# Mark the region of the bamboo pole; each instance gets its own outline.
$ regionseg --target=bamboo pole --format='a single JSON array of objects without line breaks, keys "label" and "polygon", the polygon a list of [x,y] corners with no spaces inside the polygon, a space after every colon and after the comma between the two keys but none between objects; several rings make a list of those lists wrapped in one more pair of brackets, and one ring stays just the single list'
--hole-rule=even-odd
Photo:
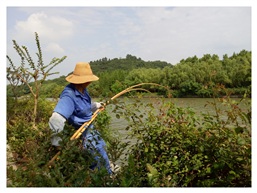
[{"label": "bamboo pole", "polygon": [[84,123],[73,135],[70,139],[71,140],[77,139],[89,126],[95,119],[100,112],[104,110],[104,107],[100,107],[102,108],[97,109],[93,115],[92,116],[90,120],[90,121]]},{"label": "bamboo pole", "polygon": [[[70,139],[71,140],[77,139],[87,128],[95,119],[101,111],[103,111],[106,105],[110,103],[108,100],[103,106],[104,107],[102,107],[98,109],[97,110],[92,116],[91,120],[87,122],[84,123],[74,134]],[[148,90],[140,88],[130,88],[132,89],[128,89],[124,90],[117,94],[113,97],[110,99],[113,100],[126,93],[132,91],[137,91],[139,90],[149,92]]]},{"label": "bamboo pole", "polygon": [[47,167],[50,167],[58,156],[60,155],[61,151],[58,151],[54,157],[48,162]]}]

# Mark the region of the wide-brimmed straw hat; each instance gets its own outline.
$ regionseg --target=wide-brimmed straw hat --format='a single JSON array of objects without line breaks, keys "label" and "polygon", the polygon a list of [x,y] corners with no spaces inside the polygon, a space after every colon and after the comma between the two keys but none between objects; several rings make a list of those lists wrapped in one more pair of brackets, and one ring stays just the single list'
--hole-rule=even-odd
[{"label": "wide-brimmed straw hat", "polygon": [[90,63],[84,62],[78,62],[76,65],[74,70],[73,73],[66,77],[66,80],[71,83],[77,84],[81,84],[83,83],[95,81],[99,80],[99,78],[95,75],[93,73],[89,64]]}]

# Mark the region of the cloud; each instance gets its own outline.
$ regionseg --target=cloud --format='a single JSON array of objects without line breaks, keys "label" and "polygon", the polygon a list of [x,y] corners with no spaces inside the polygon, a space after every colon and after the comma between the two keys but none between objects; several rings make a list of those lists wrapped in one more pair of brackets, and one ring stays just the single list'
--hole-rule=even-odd
[{"label": "cloud", "polygon": [[174,8],[168,7],[154,7],[152,8],[140,8],[136,10],[137,21],[140,33],[134,34],[134,36],[130,42],[137,46],[137,55],[152,60],[161,59],[173,63],[179,62],[179,60],[196,55],[200,57],[204,54],[208,53],[221,55],[226,53],[230,54],[245,49],[249,50],[251,43],[251,11],[249,7],[189,7],[178,7]]},{"label": "cloud", "polygon": [[[48,52],[43,56],[51,58],[66,55],[68,56],[63,65],[70,65],[74,64],[78,61],[92,61],[103,57],[112,58],[124,57],[128,54],[132,54],[145,60],[162,60],[174,64],[178,63],[182,59],[194,56],[201,57],[205,54],[216,54],[222,57],[225,54],[231,55],[244,49],[251,50],[251,7],[164,7],[157,6],[155,7],[34,7],[12,8],[8,9],[8,40],[15,39],[19,43],[23,45],[34,45],[34,32],[38,31],[42,48]],[[60,69],[63,73],[66,68]],[[12,47],[9,45],[8,50]]]},{"label": "cloud", "polygon": [[31,38],[30,34],[34,34],[36,31],[39,35],[41,37],[48,41],[55,40],[61,40],[69,37],[73,35],[73,23],[67,19],[66,19],[62,17],[51,15],[49,15],[43,12],[32,13],[25,21],[18,21],[15,26],[16,34],[14,35],[16,39],[26,39]]},{"label": "cloud", "polygon": [[55,54],[59,54],[57,55],[62,54],[66,51],[57,43],[52,43],[54,42],[50,43],[46,46],[45,51],[50,53],[54,55]]}]

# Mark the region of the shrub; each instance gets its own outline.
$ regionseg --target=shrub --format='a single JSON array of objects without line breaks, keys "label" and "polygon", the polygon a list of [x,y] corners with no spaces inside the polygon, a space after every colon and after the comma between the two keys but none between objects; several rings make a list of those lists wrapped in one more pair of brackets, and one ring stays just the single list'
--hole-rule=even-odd
[{"label": "shrub", "polygon": [[[45,166],[56,153],[52,148],[50,142],[51,133],[48,127],[48,119],[51,115],[52,103],[41,99],[38,123],[39,132],[31,129],[29,112],[33,105],[33,101],[20,101],[16,108],[8,108],[14,104],[12,100],[8,100],[7,139],[14,156],[12,161],[16,164],[17,170],[7,167],[7,177],[12,181],[7,186],[16,187],[114,187],[118,186],[127,187],[251,187],[251,110],[244,111],[240,108],[240,104],[248,100],[243,99],[238,103],[228,97],[215,100],[207,105],[213,106],[216,114],[203,114],[198,116],[189,108],[181,108],[172,103],[156,102],[152,104],[143,104],[138,101],[134,103],[118,103],[114,109],[117,118],[123,117],[129,121],[127,129],[129,133],[127,140],[122,142],[117,135],[111,132],[109,126],[110,118],[107,112],[101,113],[96,120],[95,127],[99,129],[107,143],[110,158],[114,161],[122,160],[122,170],[114,178],[110,178],[105,169],[98,171],[88,170],[92,158],[86,153],[81,153],[81,140],[69,141],[70,136],[75,132],[73,127],[67,125],[61,135],[63,139],[61,153],[50,168]],[[225,107],[225,110],[221,110],[221,106]],[[130,139],[134,143],[127,143]],[[143,113],[140,109],[144,109]]]},{"label": "shrub", "polygon": [[[90,171],[89,166],[92,162],[92,157],[81,150],[81,140],[70,141],[70,137],[76,131],[73,127],[67,124],[60,135],[63,139],[61,145],[62,148],[61,153],[53,163],[54,165],[46,166],[58,151],[53,148],[50,143],[51,133],[48,124],[48,120],[51,115],[54,103],[46,100],[40,100],[38,114],[40,118],[37,123],[38,130],[31,129],[32,125],[30,123],[33,100],[22,100],[17,103],[13,100],[9,98],[8,107],[12,107],[16,106],[16,108],[8,108],[7,112],[8,118],[7,123],[7,142],[10,149],[10,153],[14,156],[12,158],[8,158],[8,163],[12,162],[18,168],[7,167],[7,176],[10,183],[6,184],[10,187],[83,187],[117,186],[117,181],[110,178],[105,169],[101,169],[100,171]],[[104,131],[102,136],[111,143],[111,136],[107,129],[110,118],[105,112],[98,116],[96,124],[96,128],[100,128]],[[118,159],[118,150],[110,151],[117,156],[111,156]]]},{"label": "shrub", "polygon": [[[137,143],[134,144],[130,150],[128,158],[128,165],[125,172],[124,186],[129,186],[184,187],[247,187],[251,186],[251,151],[250,116],[251,112],[243,112],[239,107],[239,105],[229,98],[225,99],[221,99],[222,105],[227,106],[227,110],[221,112],[216,106],[218,102],[214,102],[208,105],[213,105],[216,110],[216,116],[205,114],[199,119],[191,109],[183,109],[176,106],[172,103],[163,104],[158,112],[150,111],[148,115],[144,114],[136,114],[132,111],[126,116],[131,116],[133,121],[128,128],[131,132],[132,139],[137,139]],[[224,112],[227,114],[227,120],[221,119]],[[138,109],[142,108],[136,104],[132,109]],[[146,121],[142,121],[146,115]]]}]

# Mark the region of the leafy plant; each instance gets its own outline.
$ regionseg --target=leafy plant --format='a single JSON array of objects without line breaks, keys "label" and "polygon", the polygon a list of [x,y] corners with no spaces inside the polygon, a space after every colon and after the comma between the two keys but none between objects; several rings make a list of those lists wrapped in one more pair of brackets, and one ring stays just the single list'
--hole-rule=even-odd
[{"label": "leafy plant", "polygon": [[[251,111],[245,112],[240,109],[239,104],[235,103],[232,99],[228,98],[225,101],[221,98],[222,103],[215,101],[211,103],[216,111],[216,115],[203,114],[203,118],[197,117],[191,109],[184,109],[177,107],[172,103],[169,103],[158,106],[158,112],[150,111],[148,115],[142,114],[136,114],[131,111],[127,116],[131,116],[132,122],[128,128],[131,132],[131,138],[138,140],[130,149],[128,158],[129,162],[125,172],[126,180],[130,179],[132,186],[183,187],[247,187],[251,186],[251,124],[250,117]],[[218,104],[227,106],[228,110],[222,111],[216,107]],[[221,119],[222,113],[226,113],[227,120]],[[137,109],[141,108],[134,104]],[[242,99],[242,102],[247,100]]]},{"label": "leafy plant", "polygon": [[[43,57],[41,48],[38,34],[35,31],[35,37],[38,53],[36,53],[38,60],[37,62],[34,62],[26,46],[19,46],[17,42],[14,39],[13,42],[14,48],[21,60],[21,61],[17,67],[8,55],[7,56],[9,63],[9,67],[7,67],[7,78],[12,86],[14,92],[20,82],[27,86],[34,99],[33,116],[32,123],[33,121],[33,128],[36,128],[37,109],[38,105],[39,93],[42,85],[48,76],[58,73],[58,72],[53,73],[51,72],[54,67],[63,61],[67,57],[57,58],[53,58],[49,64],[45,65],[43,61]],[[34,86],[30,85],[32,79]],[[16,92],[14,95],[17,96]]]}]

